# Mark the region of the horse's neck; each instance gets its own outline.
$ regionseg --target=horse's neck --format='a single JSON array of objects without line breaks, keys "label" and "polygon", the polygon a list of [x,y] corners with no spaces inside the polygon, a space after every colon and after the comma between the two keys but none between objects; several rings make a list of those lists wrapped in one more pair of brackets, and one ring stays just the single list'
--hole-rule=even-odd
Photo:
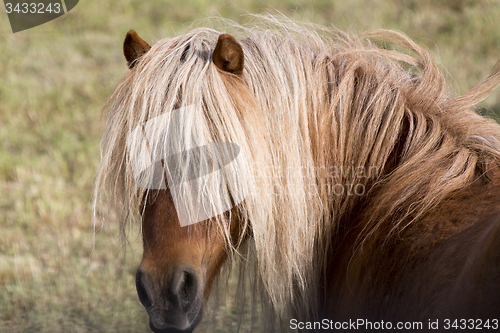
[{"label": "horse's neck", "polygon": [[480,177],[475,181],[449,197],[431,211],[413,226],[408,232],[406,236],[413,250],[429,248],[436,244],[441,242],[453,235],[473,225],[491,217],[500,214],[500,173],[496,172],[490,174],[491,179]]},{"label": "horse's neck", "polygon": [[[364,221],[369,218],[371,204],[364,202],[360,212],[351,214],[352,220],[344,222],[344,227],[340,233],[334,236],[339,246],[333,256],[335,258],[342,258],[339,262],[344,262],[344,269],[358,257],[360,266],[366,265],[370,266],[373,262],[372,257],[387,258],[388,261],[394,253],[400,253],[411,261],[417,260],[421,257],[426,257],[434,248],[454,235],[476,224],[500,215],[500,167],[484,174],[462,189],[454,193],[437,205],[420,219],[398,232],[389,235],[392,226],[388,220],[387,225],[377,229],[376,233],[372,234],[362,246],[359,245],[360,234],[363,230]],[[367,199],[376,202],[376,197]]]}]

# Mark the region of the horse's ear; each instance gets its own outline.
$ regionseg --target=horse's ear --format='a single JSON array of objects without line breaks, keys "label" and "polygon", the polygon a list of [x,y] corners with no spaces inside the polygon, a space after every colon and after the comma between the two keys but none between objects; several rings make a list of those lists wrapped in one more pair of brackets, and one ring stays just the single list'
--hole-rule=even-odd
[{"label": "horse's ear", "polygon": [[213,62],[220,70],[225,71],[239,75],[241,75],[243,71],[244,63],[244,55],[243,50],[241,46],[234,37],[228,34],[221,34],[218,39],[218,41],[213,53],[212,58]]},{"label": "horse's ear", "polygon": [[131,70],[135,66],[136,60],[144,54],[151,48],[149,44],[139,37],[139,35],[132,29],[128,31],[128,32],[125,38],[123,46],[123,51],[129,67]]}]

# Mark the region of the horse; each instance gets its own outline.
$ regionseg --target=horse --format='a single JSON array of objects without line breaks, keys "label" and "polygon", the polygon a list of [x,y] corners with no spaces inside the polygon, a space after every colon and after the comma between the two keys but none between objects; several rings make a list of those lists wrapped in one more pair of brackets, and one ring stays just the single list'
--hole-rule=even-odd
[{"label": "horse", "polygon": [[[449,92],[442,71],[424,48],[400,32],[378,29],[359,35],[270,15],[257,19],[248,27],[224,22],[230,33],[199,27],[181,36],[160,40],[151,46],[131,29],[126,35],[123,50],[129,69],[117,86],[106,104],[107,120],[101,143],[101,160],[96,179],[94,208],[104,201],[119,216],[122,234],[130,221],[140,221],[144,253],[136,274],[137,295],[148,313],[150,328],[155,332],[193,332],[202,319],[210,296],[224,280],[225,274],[238,262],[245,272],[238,279],[253,278],[252,294],[236,300],[261,307],[266,319],[259,331],[381,330],[400,329],[428,331],[467,328],[498,329],[500,305],[500,125],[478,113],[474,107],[500,85],[500,61],[484,81],[460,96]],[[238,149],[222,164],[216,153],[228,154],[226,145],[217,151],[215,144],[233,144]]]}]

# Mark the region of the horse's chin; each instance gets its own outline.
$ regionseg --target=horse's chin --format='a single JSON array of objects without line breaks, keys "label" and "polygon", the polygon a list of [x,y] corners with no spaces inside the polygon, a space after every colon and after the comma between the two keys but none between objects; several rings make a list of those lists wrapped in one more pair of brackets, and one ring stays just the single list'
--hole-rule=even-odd
[{"label": "horse's chin", "polygon": [[192,333],[196,327],[197,325],[198,324],[194,324],[192,325],[188,328],[184,330],[180,330],[172,327],[162,329],[156,328],[150,319],[149,325],[150,323],[150,329],[155,333]]},{"label": "horse's chin", "polygon": [[[194,319],[186,323],[188,318],[182,318],[179,322],[179,319],[175,320],[177,323],[177,325],[166,324],[167,320],[154,320],[150,314],[149,321],[149,325],[151,330],[155,333],[192,333],[201,321],[202,317],[202,308],[200,308],[197,315]],[[187,325],[180,324],[185,323]],[[159,323],[166,323],[162,324]]]}]

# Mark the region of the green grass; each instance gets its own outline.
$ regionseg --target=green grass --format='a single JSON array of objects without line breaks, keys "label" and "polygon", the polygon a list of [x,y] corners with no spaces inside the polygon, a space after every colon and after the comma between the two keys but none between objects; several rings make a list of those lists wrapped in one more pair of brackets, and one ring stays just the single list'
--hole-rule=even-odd
[{"label": "green grass", "polygon": [[[108,223],[95,236],[91,221],[91,196],[92,184],[99,157],[99,140],[104,121],[101,108],[118,80],[127,71],[121,51],[124,34],[133,27],[148,42],[185,32],[193,21],[218,13],[239,22],[245,21],[245,13],[257,13],[274,8],[291,17],[358,31],[376,28],[398,29],[428,47],[440,63],[448,70],[450,87],[456,92],[464,92],[485,78],[500,56],[500,31],[497,24],[500,18],[499,1],[449,0],[442,1],[420,0],[359,0],[343,1],[267,0],[165,1],[114,0],[110,1],[81,1],[69,14],[44,25],[13,35],[2,7],[0,27],[0,332],[148,332],[147,317],[135,294],[134,274],[141,257],[141,241],[137,230],[132,230],[127,255],[123,257],[116,223]],[[230,305],[223,308],[218,331],[205,324],[206,331],[233,332],[236,318]],[[484,106],[500,113],[500,90],[485,101]]]}]

